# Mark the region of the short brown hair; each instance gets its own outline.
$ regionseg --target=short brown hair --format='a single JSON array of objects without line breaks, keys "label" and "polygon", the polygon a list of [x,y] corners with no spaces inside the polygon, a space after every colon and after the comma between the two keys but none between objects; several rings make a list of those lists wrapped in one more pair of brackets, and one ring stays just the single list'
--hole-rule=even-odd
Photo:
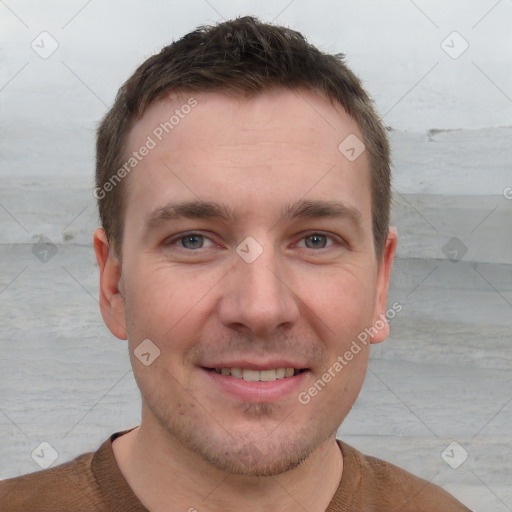
[{"label": "short brown hair", "polygon": [[[389,146],[384,125],[374,109],[372,101],[353,72],[344,64],[344,54],[332,55],[324,53],[312,45],[298,32],[284,27],[263,23],[256,18],[247,16],[223,22],[216,25],[199,27],[147,59],[121,87],[111,108],[102,120],[97,133],[96,157],[96,193],[101,222],[111,246],[120,257],[123,231],[124,205],[121,182],[107,188],[123,164],[127,137],[134,123],[140,119],[150,104],[170,93],[222,91],[248,96],[278,87],[292,89],[305,88],[320,93],[332,101],[339,103],[358,124],[363,136],[370,163],[372,216],[374,243],[378,257],[382,254],[388,230],[391,195]],[[104,191],[99,197],[97,191]]]}]

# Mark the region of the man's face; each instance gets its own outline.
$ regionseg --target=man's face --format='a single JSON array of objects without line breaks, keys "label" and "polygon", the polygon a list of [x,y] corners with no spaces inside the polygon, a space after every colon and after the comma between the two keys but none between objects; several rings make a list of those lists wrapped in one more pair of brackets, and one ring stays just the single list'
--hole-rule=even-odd
[{"label": "man's face", "polygon": [[[244,474],[276,474],[291,468],[333,436],[353,404],[362,386],[369,355],[369,345],[361,345],[361,350],[337,372],[332,369],[339,356],[343,356],[364,329],[373,325],[385,309],[388,274],[392,256],[379,266],[374,253],[368,161],[365,151],[352,162],[337,147],[351,133],[363,140],[357,124],[340,109],[313,92],[281,90],[242,100],[218,93],[195,93],[196,107],[181,109],[190,97],[155,102],[133,128],[128,141],[127,156],[147,143],[149,135],[156,144],[125,180],[126,207],[120,288],[124,301],[117,321],[126,326],[133,369],[143,400],[143,419],[221,469]],[[147,338],[160,349],[160,354],[149,366],[142,363],[133,352]],[[331,378],[308,402],[299,399],[331,367]],[[168,134],[156,129],[178,109],[182,114]],[[218,217],[213,207],[179,206],[188,202],[217,203],[225,217]],[[371,341],[381,341],[387,333],[385,329]],[[324,202],[335,208],[327,212]]]}]

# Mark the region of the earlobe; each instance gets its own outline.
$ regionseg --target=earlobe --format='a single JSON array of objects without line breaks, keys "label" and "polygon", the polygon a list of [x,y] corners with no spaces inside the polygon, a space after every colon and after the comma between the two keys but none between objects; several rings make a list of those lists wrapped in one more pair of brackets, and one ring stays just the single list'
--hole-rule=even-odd
[{"label": "earlobe", "polygon": [[127,339],[125,316],[125,304],[123,296],[120,290],[122,288],[121,279],[121,263],[111,249],[105,232],[103,228],[99,228],[94,231],[93,241],[100,274],[100,297],[99,295],[101,313],[105,323],[113,335],[121,339]]},{"label": "earlobe", "polygon": [[371,343],[378,343],[383,341],[389,336],[389,325],[386,317],[389,285],[392,267],[397,245],[398,236],[396,228],[392,227],[389,229],[384,249],[379,264],[377,276],[377,283],[376,298],[373,322],[371,332]]}]

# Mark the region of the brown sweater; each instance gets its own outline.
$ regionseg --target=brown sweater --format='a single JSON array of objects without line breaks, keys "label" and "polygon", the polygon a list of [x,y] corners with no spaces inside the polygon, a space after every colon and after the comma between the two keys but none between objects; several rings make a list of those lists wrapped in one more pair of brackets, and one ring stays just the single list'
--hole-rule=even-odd
[{"label": "brown sweater", "polygon": [[[135,495],[124,478],[116,462],[112,448],[112,440],[132,429],[113,434],[97,451],[80,455],[72,461],[44,470],[14,478],[0,481],[0,512],[148,512]],[[344,460],[344,470],[340,484],[326,512],[472,512],[439,487],[415,476],[389,463],[363,454],[342,442],[338,441]]]}]

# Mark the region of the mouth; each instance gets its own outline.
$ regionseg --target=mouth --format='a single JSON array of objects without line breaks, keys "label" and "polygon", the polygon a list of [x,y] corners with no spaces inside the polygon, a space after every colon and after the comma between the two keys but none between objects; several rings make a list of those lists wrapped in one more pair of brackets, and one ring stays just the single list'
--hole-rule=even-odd
[{"label": "mouth", "polygon": [[267,364],[261,365],[247,362],[236,366],[201,367],[202,373],[207,379],[205,383],[206,388],[215,393],[215,400],[219,401],[219,392],[228,397],[233,398],[238,402],[253,403],[276,403],[281,400],[288,400],[299,392],[306,384],[310,378],[311,371],[307,368],[295,367],[289,364],[281,366],[282,363]]},{"label": "mouth", "polygon": [[299,368],[283,367],[260,370],[236,367],[228,368],[210,368],[204,367],[205,370],[216,373],[220,375],[231,377],[249,382],[272,382],[277,380],[286,379],[296,376],[308,370],[304,368]]}]

